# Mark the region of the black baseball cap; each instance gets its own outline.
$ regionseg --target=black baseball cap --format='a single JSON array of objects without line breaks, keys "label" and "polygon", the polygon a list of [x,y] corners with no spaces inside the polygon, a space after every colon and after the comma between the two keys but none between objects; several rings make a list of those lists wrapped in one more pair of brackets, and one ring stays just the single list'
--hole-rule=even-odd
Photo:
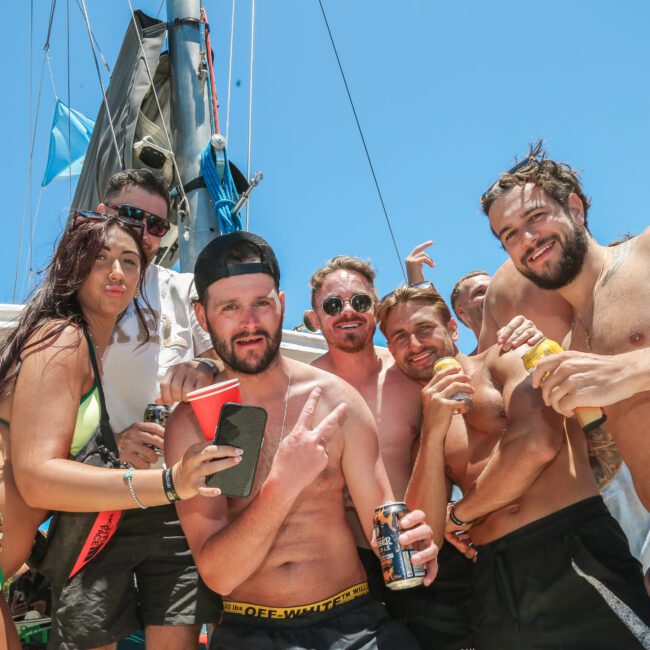
[{"label": "black baseball cap", "polygon": [[[210,285],[221,279],[237,275],[263,273],[270,275],[279,289],[280,271],[278,262],[273,250],[266,240],[255,234],[245,231],[236,231],[216,238],[204,247],[196,259],[194,271],[194,280],[199,299],[202,300],[205,292]],[[240,262],[234,261],[226,262],[226,260],[238,257],[241,252],[245,258],[252,254],[259,257],[260,262]],[[233,256],[233,248],[240,248],[239,243],[244,241],[247,245],[241,247],[244,251],[237,251]]]}]

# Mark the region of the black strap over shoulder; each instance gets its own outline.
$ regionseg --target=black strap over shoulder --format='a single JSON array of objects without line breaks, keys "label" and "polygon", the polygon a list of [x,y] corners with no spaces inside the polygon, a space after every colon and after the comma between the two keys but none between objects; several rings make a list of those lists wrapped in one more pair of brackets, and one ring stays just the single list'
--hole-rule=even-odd
[{"label": "black strap over shoulder", "polygon": [[99,432],[101,440],[99,442],[114,454],[118,454],[118,449],[112,429],[110,425],[108,412],[106,406],[100,372],[95,352],[95,345],[91,337],[86,328],[84,328],[84,334],[86,338],[88,346],[90,359],[93,370],[95,382],[98,389],[100,405],[100,419]]}]

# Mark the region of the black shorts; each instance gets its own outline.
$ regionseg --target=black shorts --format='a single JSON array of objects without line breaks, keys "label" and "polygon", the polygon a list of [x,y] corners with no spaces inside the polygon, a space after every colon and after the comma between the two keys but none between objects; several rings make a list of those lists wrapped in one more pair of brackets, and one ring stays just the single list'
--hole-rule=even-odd
[{"label": "black shorts", "polygon": [[621,650],[650,648],[650,601],[644,587],[641,565],[631,556],[627,540],[620,527],[607,510],[601,497],[597,496],[579,502],[541,519],[479,548],[478,561],[475,566],[472,608],[472,629],[477,650]]},{"label": "black shorts", "polygon": [[287,619],[271,619],[224,612],[222,623],[214,630],[209,650],[353,650],[418,650],[418,644],[402,624],[391,619],[384,606],[368,594],[325,611]]},{"label": "black shorts", "polygon": [[150,625],[187,625],[217,622],[221,613],[221,598],[207,588],[200,578],[173,505],[150,508],[146,511],[132,510],[125,512],[116,533],[97,558],[93,560],[65,586],[53,585],[53,614],[50,647],[67,650],[81,650],[111,643],[134,631]]},{"label": "black shorts", "polygon": [[439,570],[434,582],[428,587],[419,587],[391,592],[387,601],[388,611],[395,619],[405,623],[415,637],[423,650],[469,650],[474,648],[470,626],[473,564],[452,546],[446,542],[440,550],[438,558]]}]

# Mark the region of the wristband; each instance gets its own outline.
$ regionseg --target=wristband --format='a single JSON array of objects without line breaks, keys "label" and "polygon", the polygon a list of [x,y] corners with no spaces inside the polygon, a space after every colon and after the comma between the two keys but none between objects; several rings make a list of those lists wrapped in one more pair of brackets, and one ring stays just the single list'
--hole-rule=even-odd
[{"label": "wristband", "polygon": [[472,525],[473,521],[464,521],[458,518],[455,513],[455,506],[456,502],[452,502],[449,507],[448,511],[450,519],[454,525],[463,527]]},{"label": "wristband", "polygon": [[148,506],[143,505],[137,497],[132,484],[133,473],[133,469],[129,468],[124,474],[123,477],[127,484],[129,490],[133,499],[140,508],[144,510],[148,508]]},{"label": "wristband", "polygon": [[172,473],[172,468],[164,468],[162,475],[163,488],[166,496],[169,502],[173,503],[180,500],[180,497],[176,491],[174,484]]},{"label": "wristband", "polygon": [[193,361],[198,362],[210,368],[213,374],[214,379],[219,371],[218,365],[214,360],[200,357],[193,358]]}]

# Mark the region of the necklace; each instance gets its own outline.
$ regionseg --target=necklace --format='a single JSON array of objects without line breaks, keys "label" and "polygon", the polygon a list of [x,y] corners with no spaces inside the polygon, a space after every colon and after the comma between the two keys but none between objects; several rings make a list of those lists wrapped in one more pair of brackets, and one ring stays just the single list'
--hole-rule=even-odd
[{"label": "necklace", "polygon": [[[280,437],[276,448],[276,452],[279,447],[282,441],[284,436],[286,419],[288,408],[288,400],[290,389],[292,377],[290,368],[288,371],[288,380],[286,392],[285,391],[284,409],[282,421]],[[264,459],[269,470],[271,469],[271,462],[268,457],[264,450],[262,448],[262,455]]]},{"label": "necklace", "polygon": [[[591,301],[592,317],[593,319],[593,310],[595,305],[595,301],[600,282],[604,272],[607,260],[607,253],[605,253],[602,265],[598,276],[593,288]],[[588,352],[591,352],[592,347],[591,343],[592,343],[591,333],[584,324],[576,312],[575,315],[575,319],[582,328],[584,333],[584,341]]]}]

